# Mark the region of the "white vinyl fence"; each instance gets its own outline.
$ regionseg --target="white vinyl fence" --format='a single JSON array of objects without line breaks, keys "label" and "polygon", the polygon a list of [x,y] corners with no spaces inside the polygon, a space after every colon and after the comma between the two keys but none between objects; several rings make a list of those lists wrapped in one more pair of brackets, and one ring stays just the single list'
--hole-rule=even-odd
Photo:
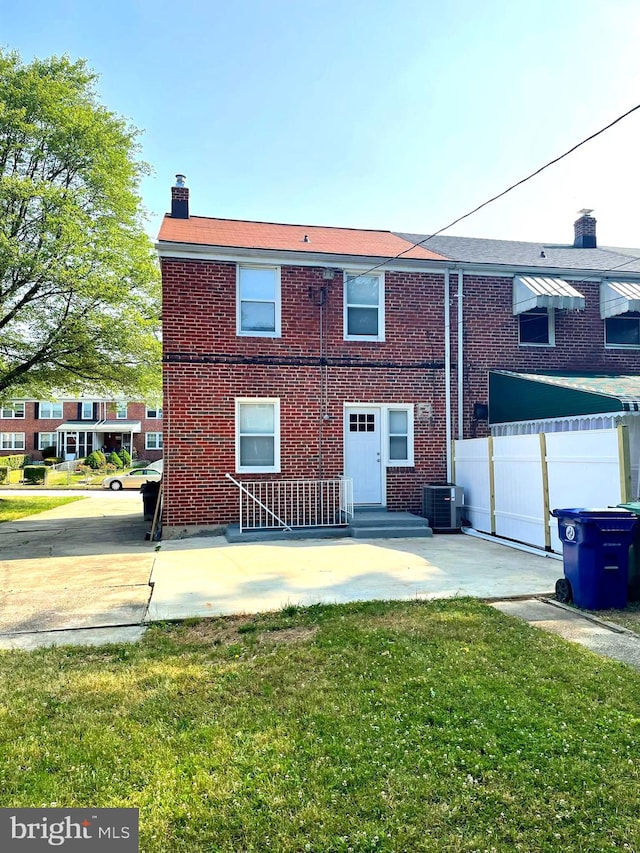
[{"label": "white vinyl fence", "polygon": [[608,507],[630,500],[630,473],[627,426],[612,429],[505,436],[454,441],[455,483],[464,489],[464,516],[474,529],[561,553],[561,545],[557,533],[557,520],[551,516],[552,509],[575,507]]}]

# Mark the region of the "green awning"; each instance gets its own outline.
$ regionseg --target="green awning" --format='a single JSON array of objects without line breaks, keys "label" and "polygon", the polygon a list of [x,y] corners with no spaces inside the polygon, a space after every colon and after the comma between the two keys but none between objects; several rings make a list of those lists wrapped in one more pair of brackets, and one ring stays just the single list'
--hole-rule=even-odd
[{"label": "green awning", "polygon": [[489,371],[489,420],[492,424],[627,411],[640,411],[640,375],[564,374],[543,374],[519,373],[508,371]]}]

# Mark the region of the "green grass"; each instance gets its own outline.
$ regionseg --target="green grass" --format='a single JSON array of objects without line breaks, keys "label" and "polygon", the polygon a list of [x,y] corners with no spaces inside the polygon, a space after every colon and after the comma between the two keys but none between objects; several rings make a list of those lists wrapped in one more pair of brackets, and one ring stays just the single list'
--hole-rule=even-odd
[{"label": "green grass", "polygon": [[12,521],[51,509],[69,503],[84,499],[81,497],[61,497],[39,496],[15,497],[12,495],[9,497],[4,497],[0,498],[0,522]]},{"label": "green grass", "polygon": [[139,807],[142,853],[278,851],[284,853],[459,851],[640,851],[639,673],[510,618],[476,601],[381,603],[287,609],[279,614],[156,626],[137,645],[2,653],[0,659],[0,806]]}]

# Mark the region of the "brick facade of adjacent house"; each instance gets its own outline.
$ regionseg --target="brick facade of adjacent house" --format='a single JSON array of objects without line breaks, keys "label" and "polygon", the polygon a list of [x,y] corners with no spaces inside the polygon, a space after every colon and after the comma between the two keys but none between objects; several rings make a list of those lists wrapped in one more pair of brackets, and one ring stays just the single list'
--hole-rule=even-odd
[{"label": "brick facade of adjacent house", "polygon": [[[58,427],[67,422],[79,421],[79,429],[85,427],[87,431],[92,431],[94,419],[88,419],[83,423],[80,416],[79,401],[62,401],[62,417],[56,418],[42,417],[41,402],[29,400],[18,402],[24,406],[24,417],[3,417],[0,409],[0,436],[4,437],[4,441],[0,440],[0,444],[8,444],[10,440],[8,436],[17,434],[23,437],[24,449],[17,447],[12,448],[0,446],[0,457],[17,454],[26,454],[34,461],[42,460],[42,434],[55,434]],[[133,434],[133,445],[137,458],[155,461],[163,457],[162,443],[163,422],[161,409],[155,411],[159,413],[159,417],[147,417],[147,405],[139,402],[128,402],[126,410],[127,420],[140,422],[141,432]],[[92,449],[119,450],[122,446],[121,436],[122,430],[122,420],[117,418],[114,403],[94,403],[96,418],[100,418],[102,424],[100,428],[101,445]],[[159,448],[149,449],[146,445],[149,441],[155,445],[160,444]],[[11,408],[12,401],[4,403],[5,409]]]}]

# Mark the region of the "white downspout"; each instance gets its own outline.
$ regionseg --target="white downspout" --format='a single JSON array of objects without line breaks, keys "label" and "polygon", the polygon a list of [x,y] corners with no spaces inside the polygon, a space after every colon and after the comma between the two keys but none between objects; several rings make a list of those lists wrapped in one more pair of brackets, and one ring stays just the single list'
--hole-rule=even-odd
[{"label": "white downspout", "polygon": [[446,453],[446,472],[447,482],[452,482],[452,434],[451,389],[451,343],[450,336],[451,332],[450,311],[450,273],[447,267],[444,272],[444,347],[445,367],[445,431]]},{"label": "white downspout", "polygon": [[459,269],[458,276],[457,311],[458,331],[457,337],[458,339],[458,352],[457,356],[458,368],[458,378],[457,399],[458,409],[457,428],[458,438],[463,440],[464,434],[464,402],[463,398],[464,376],[463,353],[463,272]]}]

